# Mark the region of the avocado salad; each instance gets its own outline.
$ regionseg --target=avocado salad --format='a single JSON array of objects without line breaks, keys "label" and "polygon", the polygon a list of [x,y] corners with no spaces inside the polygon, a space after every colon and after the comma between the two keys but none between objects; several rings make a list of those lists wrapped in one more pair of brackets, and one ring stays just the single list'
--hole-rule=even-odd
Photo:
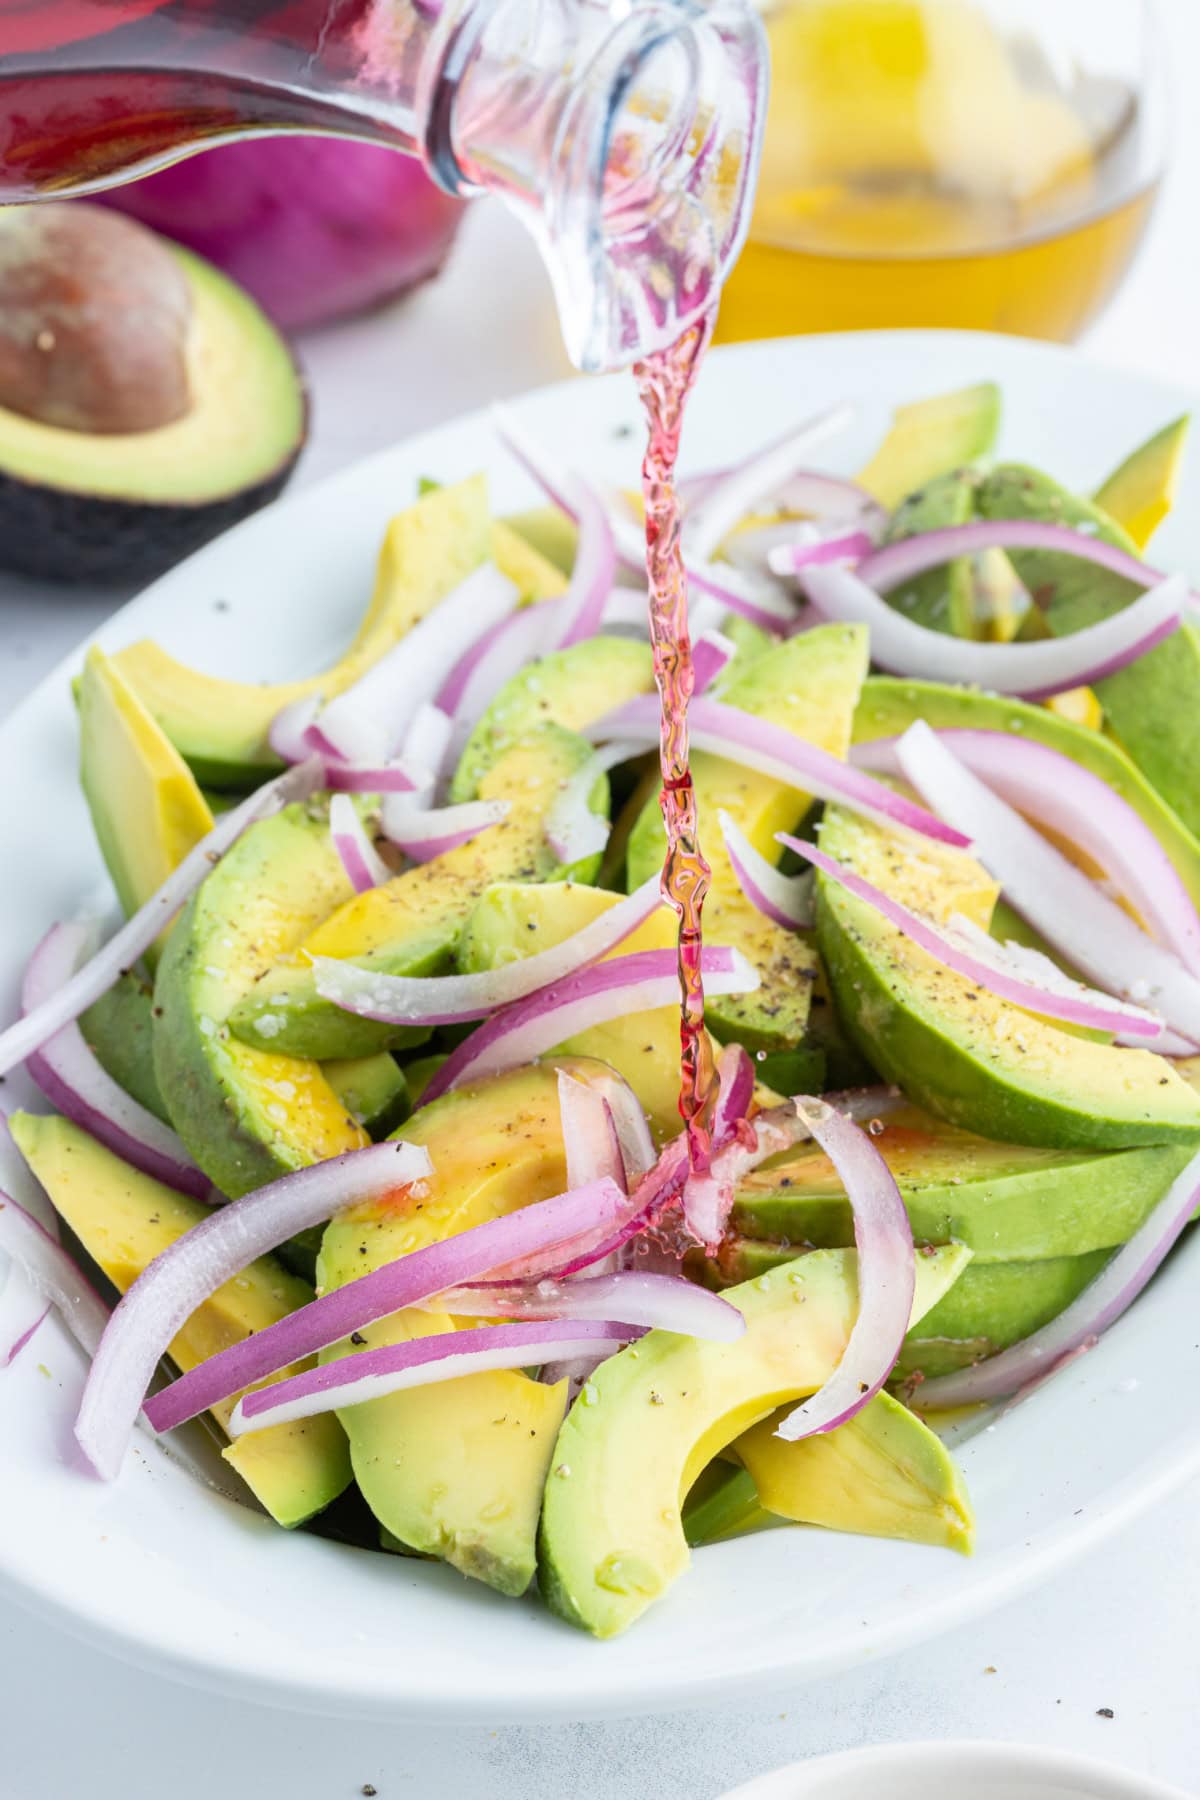
[{"label": "avocado salad", "polygon": [[975,1515],[946,1441],[1057,1373],[1137,1301],[1200,1207],[1200,690],[1200,624],[1187,583],[1156,570],[1148,541],[1172,505],[1187,421],[1167,426],[1087,496],[994,455],[1001,396],[987,384],[907,404],[855,481],[811,465],[827,416],[726,469],[680,482],[692,633],[691,774],[709,879],[701,952],[711,1093],[699,1132],[680,1130],[677,918],[662,901],[656,674],[646,630],[640,508],[500,420],[505,443],[547,491],[545,507],[496,518],[484,478],[431,482],[387,525],[371,601],[342,660],[302,682],[246,685],[195,670],[150,641],[87,654],[75,685],[83,791],[124,924],[56,921],[30,955],[17,1021],[0,1034],[0,1074],[23,1063],[50,1109],[12,1112],[6,1130],[37,1185],[0,1198],[0,1240],[31,1296],[10,1361],[54,1306],[87,1353],[75,1437],[96,1478],[117,1479],[135,1430],[170,1433],[205,1415],[246,1498],[285,1528],[308,1527],[390,1555],[436,1559],[510,1597],[535,1589],[554,1615],[602,1638],[622,1632],[686,1570],[693,1548],[796,1524],[969,1552]]}]

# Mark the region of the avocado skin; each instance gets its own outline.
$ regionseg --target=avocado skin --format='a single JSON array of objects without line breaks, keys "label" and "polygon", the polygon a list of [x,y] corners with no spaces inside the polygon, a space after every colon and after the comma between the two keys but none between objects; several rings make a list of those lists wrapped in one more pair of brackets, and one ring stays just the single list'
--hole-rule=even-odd
[{"label": "avocado skin", "polygon": [[0,560],[8,570],[43,580],[75,585],[150,581],[218,535],[275,500],[289,481],[307,436],[307,401],[305,434],[284,462],[260,482],[227,496],[194,505],[149,502],[82,493],[27,482],[6,471],[0,471]]}]

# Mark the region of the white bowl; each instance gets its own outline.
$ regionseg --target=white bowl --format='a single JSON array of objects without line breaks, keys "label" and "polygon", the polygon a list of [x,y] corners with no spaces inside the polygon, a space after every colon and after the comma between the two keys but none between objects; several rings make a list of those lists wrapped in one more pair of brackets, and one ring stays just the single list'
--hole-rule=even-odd
[{"label": "white bowl", "polygon": [[985,1742],[942,1742],[879,1747],[814,1759],[766,1774],[728,1793],[722,1800],[1191,1800],[1183,1791],[1135,1774],[1065,1752]]}]

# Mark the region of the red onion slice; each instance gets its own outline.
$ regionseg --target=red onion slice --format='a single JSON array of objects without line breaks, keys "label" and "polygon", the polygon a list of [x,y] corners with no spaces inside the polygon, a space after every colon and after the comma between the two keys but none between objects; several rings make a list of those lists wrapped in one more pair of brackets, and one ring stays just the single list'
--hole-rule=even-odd
[{"label": "red onion slice", "polygon": [[333,796],[330,806],[330,828],[333,844],[348,879],[357,893],[364,892],[389,880],[394,873],[375,849],[348,794],[338,793]]},{"label": "red onion slice", "polygon": [[1110,1033],[1125,1032],[1143,1039],[1157,1039],[1163,1026],[1158,1016],[1081,985],[1063,974],[1049,959],[1018,945],[997,943],[981,931],[968,931],[969,921],[961,918],[948,930],[917,914],[815,846],[781,833],[778,839],[812,862],[821,872],[887,919],[924,951],[983,990],[1035,1014]]},{"label": "red onion slice", "polygon": [[462,846],[507,817],[510,808],[508,801],[478,800],[438,808],[422,809],[416,796],[392,794],[384,798],[381,821],[384,834],[415,862],[425,863]]},{"label": "red onion slice", "polygon": [[350,764],[330,759],[326,766],[325,785],[334,792],[366,794],[403,793],[418,795],[433,788],[434,772],[403,757],[381,764]]},{"label": "red onion slice", "polygon": [[[531,1260],[583,1235],[604,1237],[629,1204],[616,1183],[604,1181],[522,1208],[411,1253],[321,1297],[265,1329],[206,1360],[146,1402],[146,1414],[156,1431],[166,1431],[286,1366],[318,1352],[383,1318],[445,1289],[467,1285],[520,1258]],[[346,1183],[339,1205],[368,1196]],[[326,1163],[304,1173],[314,1177],[332,1166]],[[374,1148],[395,1152],[396,1144]],[[351,1153],[364,1158],[370,1151]]]},{"label": "red onion slice", "polygon": [[122,972],[136,963],[224,853],[249,825],[273,814],[292,801],[306,798],[319,788],[323,772],[319,759],[312,758],[270,781],[217,820],[212,831],[197,843],[152,897],[60,989],[0,1035],[0,1075],[8,1071],[46,1043],[47,1039],[75,1018],[112,986]]},{"label": "red onion slice", "polygon": [[504,1007],[538,994],[552,983],[561,981],[608,953],[649,919],[662,903],[657,875],[564,941],[532,956],[484,972],[430,977],[386,976],[351,962],[325,957],[312,957],[315,984],[320,995],[346,1012],[392,1024],[448,1025],[484,1018]]},{"label": "red onion slice", "polygon": [[387,759],[419,705],[433,699],[460,657],[460,647],[514,612],[520,598],[518,587],[489,562],[472,572],[363,675],[360,680],[325,706],[318,721],[321,734],[345,760],[373,762]]},{"label": "red onion slice", "polygon": [[657,1153],[644,1109],[628,1082],[607,1064],[597,1063],[588,1068],[584,1082],[603,1096],[615,1129],[622,1170],[622,1185],[631,1189],[643,1179],[657,1161]]},{"label": "red onion slice", "polygon": [[[1192,973],[1200,975],[1200,916],[1168,853],[1138,812],[1100,777],[1062,753],[1018,733],[954,728],[938,730],[939,741],[1013,808],[1078,846],[1103,872],[1107,879],[1145,922],[1152,935],[1175,953]],[[897,737],[856,744],[850,754],[856,765],[881,773],[900,774]]]},{"label": "red onion slice", "polygon": [[[108,1307],[62,1247],[32,1215],[6,1194],[0,1192],[0,1246],[42,1300],[54,1306],[77,1341],[90,1355],[96,1352],[109,1319]],[[9,1350],[10,1362],[30,1335],[30,1331]]]},{"label": "red onion slice", "polygon": [[33,1339],[53,1309],[32,1288],[25,1286],[17,1320],[6,1322],[7,1347],[0,1352],[0,1365],[10,1367]]},{"label": "red onion slice", "polygon": [[957,1406],[1007,1397],[1045,1380],[1078,1352],[1091,1348],[1143,1291],[1200,1206],[1200,1157],[1193,1158],[1140,1227],[1085,1290],[1061,1314],[1024,1340],[972,1367],[921,1383],[920,1410]]},{"label": "red onion slice", "polygon": [[284,762],[291,764],[303,761],[313,751],[308,739],[309,729],[314,725],[322,704],[320,693],[302,694],[277,713],[268,730],[268,741],[271,748]]},{"label": "red onion slice", "polygon": [[[689,729],[692,746],[769,775],[791,789],[842,805],[885,826],[898,826],[956,847],[967,847],[972,840],[909,800],[784,728],[718,701],[699,697],[689,708]],[[584,734],[595,741],[626,739],[643,747],[657,746],[659,737],[658,702],[656,696],[639,696],[586,727]]]},{"label": "red onion slice", "polygon": [[1166,1024],[1192,1043],[1200,1043],[1200,981],[1172,954],[1143,932],[1122,908],[957,759],[923,720],[916,722],[899,741],[896,754],[907,779],[948,821],[969,821],[974,835],[973,853],[999,883],[1012,905],[1063,958],[1103,989],[1159,1013]]},{"label": "red onion slice", "polygon": [[606,509],[599,498],[586,483],[576,482],[579,522],[579,535],[573,571],[552,631],[546,639],[546,650],[562,649],[593,636],[600,630],[606,602],[616,582],[617,558],[613,532]]},{"label": "red onion slice", "polygon": [[705,691],[722,672],[736,654],[736,647],[732,640],[718,630],[710,630],[701,634],[693,643],[693,661],[694,695],[698,695]]},{"label": "red onion slice", "polygon": [[845,562],[857,563],[860,578],[873,549],[873,540],[867,532],[860,530],[844,530],[828,535],[798,534],[793,526],[793,538],[788,544],[775,544],[766,554],[767,566],[777,575],[792,575],[821,564]]},{"label": "red onion slice", "polygon": [[602,1092],[559,1069],[557,1083],[562,1135],[565,1148],[568,1188],[575,1189],[601,1179],[609,1179],[625,1191],[627,1178],[615,1123],[609,1103]]},{"label": "red onion slice", "polygon": [[[85,1041],[79,1025],[72,1019],[27,1058],[28,1073],[52,1105],[127,1162],[181,1192],[208,1203],[213,1196],[211,1183],[189,1156],[177,1134],[126,1092],[102,1067]],[[54,925],[41,941],[27,967],[22,988],[22,1006],[27,1015],[51,1001],[95,943],[92,927],[78,923]]]},{"label": "red onion slice", "polygon": [[879,1392],[894,1367],[909,1327],[915,1293],[915,1258],[908,1215],[895,1180],[869,1135],[817,1099],[795,1102],[801,1118],[837,1169],[852,1209],[857,1250],[858,1314],[838,1367],[818,1391],[787,1416],[774,1435],[790,1442],[832,1430],[855,1416]]},{"label": "red onion slice", "polygon": [[745,1333],[745,1318],[733,1305],[681,1276],[629,1270],[559,1282],[551,1280],[515,1285],[479,1285],[451,1290],[422,1303],[422,1310],[478,1318],[597,1319],[650,1329],[656,1328],[717,1342],[735,1342]]},{"label": "red onion slice", "polygon": [[776,636],[793,624],[798,614],[794,596],[781,584],[771,578],[756,577],[731,563],[710,563],[689,555],[686,565],[689,589],[720,603],[723,608],[744,618]]},{"label": "red onion slice", "polygon": [[728,813],[721,809],[718,816],[724,841],[736,879],[745,897],[756,910],[785,929],[797,930],[809,928],[814,923],[814,899],[812,878],[806,875],[786,877],[764,856],[758,852]]},{"label": "red onion slice", "polygon": [[1176,632],[1189,602],[1183,579],[1173,576],[1105,620],[1070,635],[1033,642],[986,643],[956,638],[925,627],[888,605],[861,576],[842,567],[808,567],[800,573],[811,604],[826,618],[869,625],[873,662],[897,675],[989,689],[1034,700],[1095,682],[1129,664]]},{"label": "red onion slice", "polygon": [[547,813],[545,827],[546,841],[558,860],[568,867],[604,850],[611,831],[611,820],[593,812],[589,803],[592,792],[601,776],[624,761],[641,754],[641,748],[617,742],[599,748],[566,780]]},{"label": "red onion slice", "polygon": [[415,710],[402,741],[402,761],[426,773],[416,790],[424,806],[432,803],[437,783],[441,777],[453,734],[453,721],[448,713],[433,703],[424,703]]},{"label": "red onion slice", "polygon": [[574,1322],[539,1322],[480,1327],[423,1337],[354,1354],[242,1396],[229,1419],[228,1431],[232,1437],[378,1399],[395,1392],[492,1370],[522,1368],[532,1362],[574,1358],[604,1346],[616,1350],[638,1334],[636,1328],[582,1320]]},{"label": "red onion slice", "polygon": [[545,651],[547,638],[556,619],[562,616],[558,598],[523,607],[495,623],[467,647],[448,675],[437,695],[438,707],[458,721],[477,721],[504,685]]},{"label": "red onion slice", "polygon": [[716,1061],[717,1094],[713,1110],[711,1141],[716,1148],[720,1149],[746,1117],[753,1102],[755,1083],[754,1065],[747,1051],[740,1044],[732,1043],[721,1048]]},{"label": "red onion slice", "polygon": [[[424,1100],[433,1100],[469,1079],[474,1080],[534,1060],[581,1032],[629,1014],[669,1006],[678,999],[678,968],[675,950],[640,951],[580,969],[497,1012],[452,1052],[424,1090]],[[701,959],[706,991],[712,996],[755,991],[761,978],[738,950],[720,946],[705,946]]]},{"label": "red onion slice", "polygon": [[878,593],[887,595],[905,582],[959,558],[976,556],[990,550],[1026,549],[1061,553],[1084,560],[1148,589],[1160,585],[1166,577],[1137,558],[1091,534],[1070,526],[1025,519],[978,521],[921,533],[889,544],[876,551],[859,567],[859,577]]},{"label": "red onion slice", "polygon": [[[116,1476],[156,1365],[183,1324],[222,1284],[240,1274],[250,1262],[302,1231],[322,1223],[348,1204],[383,1196],[425,1178],[432,1168],[425,1149],[391,1141],[342,1155],[284,1177],[214,1211],[158,1255],[129,1288],[110,1318],[91,1368],[76,1422],[75,1437],[96,1473],[106,1480]],[[229,1356],[265,1341],[270,1332],[262,1332],[223,1354]],[[175,1392],[176,1382],[160,1399]],[[192,1374],[210,1367],[211,1359]]]},{"label": "red onion slice", "polygon": [[684,528],[685,554],[703,559],[711,558],[740,520],[782,489],[798,473],[804,458],[814,446],[845,430],[854,418],[853,408],[840,404],[797,426],[708,482],[703,494],[690,505]]},{"label": "red onion slice", "polygon": [[683,1220],[695,1240],[713,1253],[719,1248],[738,1185],[742,1179],[768,1157],[782,1152],[811,1135],[808,1123],[798,1110],[799,1101],[758,1113],[754,1119],[741,1121],[732,1140],[712,1157],[708,1171],[689,1173],[682,1189]]}]

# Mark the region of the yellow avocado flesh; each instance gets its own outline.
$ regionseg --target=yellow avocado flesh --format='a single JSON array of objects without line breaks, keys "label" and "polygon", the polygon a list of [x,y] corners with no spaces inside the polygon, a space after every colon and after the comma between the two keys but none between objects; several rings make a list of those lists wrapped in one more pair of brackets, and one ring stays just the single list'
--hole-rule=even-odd
[{"label": "yellow avocado flesh", "polygon": [[[860,1045],[884,1077],[899,1082],[913,1101],[961,1128],[995,1139],[1060,1148],[1110,1149],[1189,1140],[1200,1134],[1200,1104],[1167,1061],[1151,1053],[1089,1042],[998,998],[946,967],[829,876],[818,880],[818,936],[839,1008]],[[909,908],[941,924],[962,907],[957,895],[974,882],[986,886],[984,871],[964,852],[931,850],[833,806],[826,811],[820,842],[829,853]],[[957,880],[947,874],[957,864]]]},{"label": "yellow avocado flesh", "polygon": [[[60,1117],[16,1113],[10,1120],[13,1138],[59,1214],[113,1284],[124,1293],[155,1257],[210,1214],[208,1208],[130,1167],[72,1123]],[[348,1486],[352,1477],[345,1436],[333,1416],[324,1415],[248,1435],[228,1446],[222,1454],[279,1524],[295,1527],[323,1509]],[[313,1299],[313,1289],[265,1256],[218,1289],[186,1322],[168,1348],[171,1359],[184,1372],[293,1312]],[[224,1429],[238,1397],[234,1396],[211,1409],[212,1417]],[[301,1363],[270,1378],[274,1381],[312,1365]]]},{"label": "yellow avocado flesh", "polygon": [[1136,450],[1105,481],[1093,497],[1096,504],[1127,533],[1139,550],[1144,550],[1173,505],[1182,471],[1191,420],[1185,416],[1169,424]]},{"label": "yellow avocado flesh", "polygon": [[283,707],[307,694],[319,693],[329,700],[349,687],[488,557],[532,599],[547,598],[562,590],[562,575],[506,526],[491,521],[485,477],[480,476],[426,494],[390,522],[380,553],[372,598],[348,651],[332,668],[297,681],[267,684],[226,680],[183,665],[151,640],[142,640],[118,653],[114,660],[141,700],[200,777],[217,785],[249,785],[279,764],[266,739],[272,720]]},{"label": "yellow avocado flesh", "polygon": [[306,806],[294,805],[250,827],[207,877],[173,929],[158,970],[155,989],[154,1060],[159,1087],[174,1124],[194,1159],[230,1199],[286,1172],[366,1144],[367,1135],[349,1115],[315,1061],[256,1049],[231,1037],[227,1023],[230,1010],[263,971],[294,948],[352,890],[329,836],[326,801],[319,799]]},{"label": "yellow avocado flesh", "polygon": [[125,914],[135,913],[157,890],[188,853],[213,827],[213,816],[189,768],[112,661],[96,647],[88,652],[78,694],[81,740],[81,779],[101,851]]},{"label": "yellow avocado flesh", "polygon": [[[539,1586],[556,1614],[604,1639],[625,1630],[684,1571],[690,1559],[681,1521],[681,1505],[698,1474],[724,1447],[784,1405],[814,1393],[838,1366],[858,1312],[857,1253],[846,1250],[815,1251],[724,1293],[745,1315],[748,1329],[738,1342],[717,1344],[656,1330],[603,1363],[588,1383],[590,1394],[574,1404],[555,1445],[545,1497],[539,1543]],[[914,1322],[940,1299],[969,1260],[970,1251],[954,1246],[917,1259]]]},{"label": "yellow avocado flesh", "polygon": [[988,453],[998,430],[1001,403],[999,390],[993,382],[984,384],[920,401],[896,409],[891,429],[872,461],[862,471],[857,480],[889,511],[939,475]]},{"label": "yellow avocado flesh", "polygon": [[[794,830],[812,803],[810,797],[771,778],[702,750],[690,758],[703,850],[712,875],[702,917],[708,942],[738,947],[762,977],[755,994],[715,999],[709,1015],[718,1037],[736,1037],[753,1048],[792,1048],[804,1035],[816,964],[815,950],[798,935],[766,918],[745,896],[725,845],[718,814],[726,811],[760,853],[775,864],[783,854],[775,833]],[[843,760],[848,752],[855,708],[868,666],[868,634],[862,626],[821,626],[752,658],[740,674],[740,658],[721,696],[722,702],[779,727]],[[647,802],[630,836],[627,853],[627,886],[632,890],[663,866],[665,839],[657,794]]]},{"label": "yellow avocado flesh", "polygon": [[[489,970],[554,947],[618,905],[621,896],[579,883],[530,884],[495,883],[484,894],[468,919],[459,947],[459,965],[466,972]],[[598,1058],[616,1069],[635,1091],[659,1142],[679,1131],[679,1012],[675,1006],[639,1012],[592,1028],[565,1041],[555,1053]],[[673,948],[676,937],[675,915],[664,906],[601,961],[644,950]]]},{"label": "yellow avocado flesh", "polygon": [[[566,1404],[566,1384],[544,1385],[515,1370],[473,1375],[345,1408],[341,1414],[359,1487],[381,1525],[412,1550],[437,1556],[505,1593],[523,1593],[534,1571],[537,1520],[548,1461]],[[435,1173],[398,1204],[359,1206],[333,1221],[325,1231],[318,1264],[318,1286],[327,1292],[405,1254],[565,1190],[567,1184],[555,1065],[522,1068],[454,1092],[416,1112],[403,1128],[405,1140],[428,1147]],[[360,1346],[343,1342],[321,1355],[323,1362],[362,1349],[473,1325],[480,1322],[412,1308],[364,1329]],[[590,1064],[565,1059],[558,1064],[586,1080]]]},{"label": "yellow avocado flesh", "polygon": [[853,1419],[833,1431],[788,1443],[775,1435],[776,1428],[788,1414],[785,1407],[738,1438],[731,1450],[753,1479],[763,1508],[780,1517],[837,1530],[956,1549],[968,1554],[974,1543],[974,1514],[962,1478],[940,1439],[915,1415],[888,1393],[880,1393]]},{"label": "yellow avocado flesh", "polygon": [[193,306],[186,352],[192,406],[179,420],[150,431],[92,434],[45,424],[0,408],[0,465],[29,483],[91,495],[192,506],[238,492],[263,480],[293,455],[304,434],[305,402],[287,346],[249,295],[207,263],[176,246],[168,246],[187,276]]}]

